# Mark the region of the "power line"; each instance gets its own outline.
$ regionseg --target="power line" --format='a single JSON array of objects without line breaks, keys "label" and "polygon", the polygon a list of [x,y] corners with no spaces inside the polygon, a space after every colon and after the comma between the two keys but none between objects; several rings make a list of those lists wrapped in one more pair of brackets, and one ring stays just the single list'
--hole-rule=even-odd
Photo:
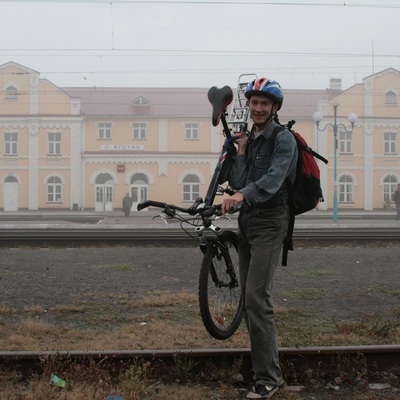
[{"label": "power line", "polygon": [[290,2],[284,1],[280,2],[260,1],[243,1],[221,0],[198,0],[194,1],[184,0],[106,0],[12,0],[14,1],[6,0],[0,0],[0,3],[65,3],[72,4],[70,3],[81,4],[111,4],[109,3],[120,4],[171,4],[210,5],[254,5],[277,6],[324,7],[335,7],[358,8],[400,8],[400,5],[396,4],[349,4],[344,1],[325,4],[314,2]]},{"label": "power line", "polygon": [[[200,50],[178,49],[147,49],[125,48],[118,49],[102,48],[81,48],[83,49],[75,48],[20,48],[16,49],[6,48],[0,48],[0,52],[27,52],[27,54],[18,54],[24,56],[32,55],[29,53],[35,53],[44,52],[43,56],[55,56],[59,57],[60,54],[46,54],[49,52],[57,52],[66,53],[61,55],[76,56],[82,57],[82,54],[72,54],[68,52],[75,52],[79,53],[86,52],[90,53],[83,55],[87,57],[98,57],[99,55],[116,56],[130,56],[126,53],[144,53],[142,54],[132,54],[132,56],[142,55],[151,56],[160,56],[164,57],[165,55],[177,57],[182,56],[233,56],[238,56],[242,55],[251,56],[290,56],[313,57],[371,57],[371,53],[334,53],[312,52],[284,52],[274,51],[270,52],[266,51],[227,50]],[[375,57],[400,57],[400,53],[396,54],[374,54]],[[12,56],[16,54],[1,54],[4,56]],[[161,53],[159,54],[149,54],[151,53]],[[107,54],[98,54],[102,52]],[[42,54],[34,54],[36,56]],[[97,54],[91,54],[97,52]]]}]

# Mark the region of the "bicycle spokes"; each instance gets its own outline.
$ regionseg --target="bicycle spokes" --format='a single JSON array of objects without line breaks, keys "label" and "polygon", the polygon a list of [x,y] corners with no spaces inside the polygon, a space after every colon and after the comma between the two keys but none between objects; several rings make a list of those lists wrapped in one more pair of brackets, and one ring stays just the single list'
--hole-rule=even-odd
[{"label": "bicycle spokes", "polygon": [[242,302],[240,289],[237,276],[238,270],[238,257],[233,236],[231,236],[221,245],[209,244],[205,252],[200,272],[199,289],[200,312],[205,326],[209,333],[215,338],[222,340],[226,339],[232,335],[236,330],[240,323],[242,318],[241,307]]}]

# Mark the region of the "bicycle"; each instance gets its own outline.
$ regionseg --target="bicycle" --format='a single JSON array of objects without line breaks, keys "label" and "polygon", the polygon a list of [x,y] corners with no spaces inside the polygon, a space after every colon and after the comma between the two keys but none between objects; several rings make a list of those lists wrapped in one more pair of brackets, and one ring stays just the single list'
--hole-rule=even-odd
[{"label": "bicycle", "polygon": [[[194,226],[203,256],[199,274],[198,295],[200,314],[204,325],[209,334],[219,340],[225,340],[233,335],[242,321],[242,300],[238,276],[237,234],[230,230],[224,230],[214,224],[215,220],[221,217],[221,204],[213,205],[215,196],[225,193],[231,195],[236,192],[228,186],[221,186],[227,181],[232,158],[236,151],[234,144],[234,137],[231,133],[247,132],[248,113],[243,94],[247,84],[240,81],[248,75],[240,75],[239,83],[231,113],[230,122],[226,118],[226,109],[232,102],[234,96],[231,88],[227,86],[220,89],[214,86],[208,92],[208,98],[212,106],[212,122],[215,127],[222,122],[225,139],[218,162],[211,180],[204,201],[200,196],[189,208],[184,208],[171,204],[150,200],[141,203],[137,206],[138,212],[148,207],[157,207],[163,210],[160,216],[166,219],[178,219],[184,231],[193,237],[184,227],[184,223]],[[239,204],[229,211],[233,214],[246,205]]]}]

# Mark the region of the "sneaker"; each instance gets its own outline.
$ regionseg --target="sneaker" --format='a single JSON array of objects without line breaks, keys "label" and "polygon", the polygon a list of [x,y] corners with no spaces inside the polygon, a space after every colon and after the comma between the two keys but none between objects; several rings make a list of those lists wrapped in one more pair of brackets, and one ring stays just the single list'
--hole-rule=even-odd
[{"label": "sneaker", "polygon": [[278,391],[279,387],[277,386],[269,386],[261,384],[257,384],[251,389],[253,390],[249,392],[246,397],[248,399],[268,399],[272,397],[274,393]]}]

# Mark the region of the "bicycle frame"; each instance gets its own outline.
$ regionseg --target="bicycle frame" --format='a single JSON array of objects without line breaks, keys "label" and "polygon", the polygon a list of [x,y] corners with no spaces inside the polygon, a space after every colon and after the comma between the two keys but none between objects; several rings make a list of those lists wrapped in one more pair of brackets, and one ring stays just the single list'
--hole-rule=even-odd
[{"label": "bicycle frame", "polygon": [[[246,89],[248,84],[248,80],[242,78],[252,77],[252,81],[258,77],[254,74],[243,74],[239,76],[237,89],[234,97],[231,87],[227,86],[219,89],[214,86],[208,91],[208,98],[213,108],[212,117],[212,123],[215,127],[221,122],[223,126],[223,131],[225,139],[218,162],[205,197],[204,204],[208,206],[212,205],[219,188],[224,192],[231,195],[235,193],[231,188],[223,188],[219,185],[219,181],[223,166],[227,159],[230,150],[234,145],[235,135],[241,132],[249,135],[247,128],[250,117],[247,105],[247,100],[244,95]],[[225,108],[232,103],[228,121],[226,118],[227,113]]]},{"label": "bicycle frame", "polygon": [[[220,182],[224,183],[229,173],[230,164],[225,164],[231,151],[234,147],[235,134],[241,132],[247,133],[247,124],[249,115],[243,89],[248,85],[242,82],[237,92],[236,99],[232,107],[229,123],[226,118],[226,109],[233,99],[232,89],[228,86],[219,89],[215,87],[209,89],[208,98],[212,106],[212,122],[215,127],[222,121],[225,138],[218,161],[211,180],[204,201],[200,196],[189,208],[184,208],[171,204],[149,200],[139,204],[137,208],[139,211],[150,206],[164,209],[162,217],[180,220],[182,229],[192,237],[183,227],[184,223],[195,226],[195,232],[200,242],[200,248],[203,254],[203,259],[200,270],[199,285],[199,298],[200,312],[204,325],[209,333],[216,339],[224,340],[230,337],[237,329],[242,319],[242,301],[238,279],[237,234],[229,230],[223,230],[214,224],[213,220],[221,215],[221,205],[213,205],[217,191],[231,195],[235,193],[228,185],[221,187]],[[240,203],[231,209],[230,214],[240,210],[244,204]],[[203,235],[203,232],[213,232],[214,236]],[[225,165],[227,175],[221,176]],[[189,217],[178,213],[188,213]]]},{"label": "bicycle frame", "polygon": [[[203,207],[207,209],[213,205],[217,191],[231,195],[236,192],[228,187],[222,187],[219,183],[223,166],[227,159],[229,152],[234,146],[235,134],[242,132],[249,135],[247,128],[250,117],[245,96],[245,91],[249,82],[248,76],[253,80],[258,77],[254,74],[243,74],[239,76],[237,89],[234,96],[231,87],[225,86],[220,89],[215,86],[211,87],[208,92],[208,99],[212,106],[212,122],[213,126],[218,126],[221,121],[225,138],[217,164],[204,199],[200,198],[196,199],[193,205],[187,209],[174,206],[176,210],[189,213],[191,215],[196,215],[195,209],[199,209],[199,214],[201,214]],[[154,202],[145,202],[138,205],[138,210],[145,208],[142,204],[147,204],[147,206],[163,207],[164,203]],[[228,121],[227,118],[227,108],[230,104],[231,106]]]}]

